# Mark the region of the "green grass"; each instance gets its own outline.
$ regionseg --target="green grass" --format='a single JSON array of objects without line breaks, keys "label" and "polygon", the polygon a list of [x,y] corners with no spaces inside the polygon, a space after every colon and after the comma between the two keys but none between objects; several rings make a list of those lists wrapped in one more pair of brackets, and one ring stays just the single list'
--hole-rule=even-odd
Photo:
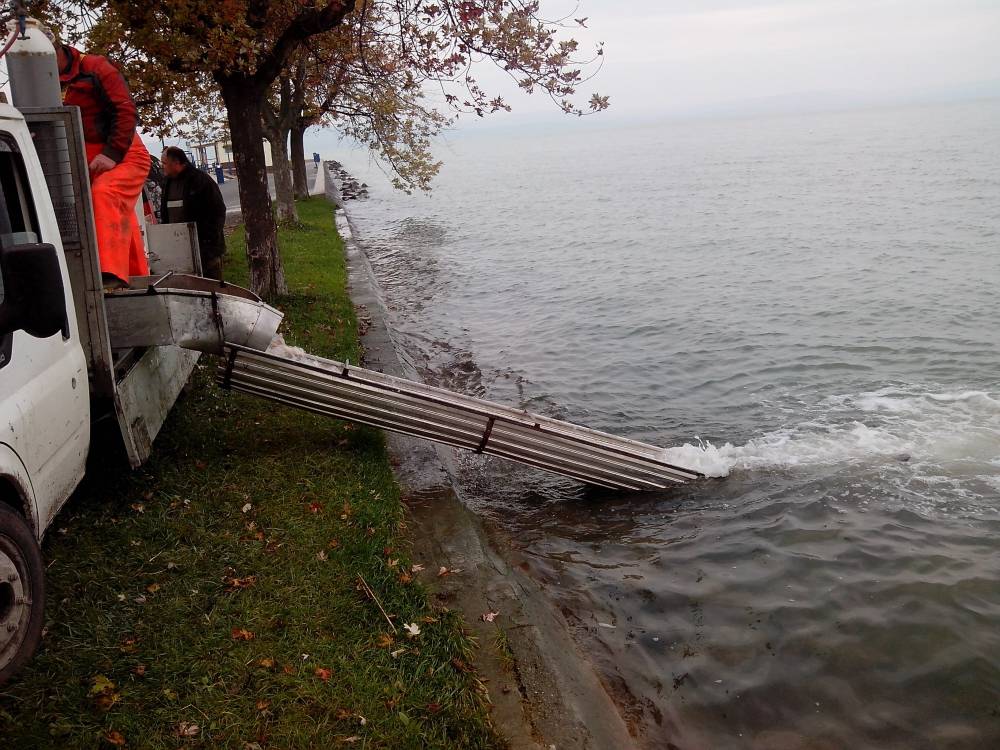
[{"label": "green grass", "polygon": [[[182,398],[157,441],[153,459],[139,472],[98,465],[52,528],[44,546],[48,585],[47,632],[40,652],[24,672],[0,690],[0,731],[4,747],[90,748],[110,745],[119,735],[132,747],[276,748],[379,747],[495,748],[504,744],[490,724],[482,685],[466,665],[473,647],[456,615],[431,609],[426,591],[409,577],[402,507],[381,434],[220,390],[210,382],[214,362],[206,357],[189,394]],[[300,204],[303,228],[282,232],[282,247],[291,294],[278,305],[286,312],[286,340],[321,355],[358,361],[357,323],[346,290],[345,262],[328,203],[313,200]],[[228,275],[234,283],[246,282],[242,235],[231,237]],[[399,630],[394,634],[375,601],[358,587],[361,575]],[[401,625],[417,622],[421,635],[408,640]]]}]

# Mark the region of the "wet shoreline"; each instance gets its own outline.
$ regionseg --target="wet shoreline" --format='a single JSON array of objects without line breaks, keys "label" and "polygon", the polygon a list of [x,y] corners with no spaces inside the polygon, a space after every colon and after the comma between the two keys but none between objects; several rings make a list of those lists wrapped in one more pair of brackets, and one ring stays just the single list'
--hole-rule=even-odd
[{"label": "wet shoreline", "polygon": [[[404,489],[415,556],[460,573],[428,582],[440,604],[460,611],[482,645],[475,662],[487,680],[496,721],[514,748],[627,748],[636,742],[590,663],[577,649],[562,613],[556,609],[530,573],[532,565],[517,553],[510,537],[500,528],[475,515],[460,498],[460,487],[455,484],[455,453],[449,448],[386,432],[397,476]],[[384,312],[384,299],[364,253],[353,233],[339,188],[341,172],[328,181],[328,196],[338,207],[336,224],[345,242],[352,299],[369,321],[362,337],[366,367],[411,378],[420,377],[401,357]],[[497,612],[495,624],[482,621],[484,612]],[[505,642],[506,656],[494,646],[500,636]]]}]

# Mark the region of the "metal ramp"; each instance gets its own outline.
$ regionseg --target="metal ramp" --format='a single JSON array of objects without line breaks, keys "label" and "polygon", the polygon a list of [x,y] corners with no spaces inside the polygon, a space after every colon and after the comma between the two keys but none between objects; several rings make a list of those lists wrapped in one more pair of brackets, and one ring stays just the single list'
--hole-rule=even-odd
[{"label": "metal ramp", "polygon": [[665,462],[663,448],[584,428],[572,424],[335,361],[306,355],[287,358],[228,343],[217,376],[219,385],[316,413],[358,422],[522,463],[606,488],[626,490],[659,490],[702,477],[701,473]]}]

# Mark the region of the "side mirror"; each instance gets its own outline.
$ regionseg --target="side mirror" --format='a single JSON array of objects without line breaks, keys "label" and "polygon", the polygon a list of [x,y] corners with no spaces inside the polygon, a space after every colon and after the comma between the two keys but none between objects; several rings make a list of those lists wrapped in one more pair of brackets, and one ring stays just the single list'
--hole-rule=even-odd
[{"label": "side mirror", "polygon": [[0,248],[0,274],[3,284],[3,301],[0,305],[0,335],[22,330],[36,338],[46,338],[60,332],[65,336],[69,334],[65,294],[57,250],[53,245],[31,243]]}]

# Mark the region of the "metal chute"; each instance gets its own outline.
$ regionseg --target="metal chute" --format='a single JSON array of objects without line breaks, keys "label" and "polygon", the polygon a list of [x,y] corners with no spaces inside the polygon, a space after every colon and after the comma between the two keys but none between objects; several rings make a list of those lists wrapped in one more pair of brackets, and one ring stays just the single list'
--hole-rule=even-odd
[{"label": "metal chute", "polygon": [[217,373],[220,385],[308,411],[367,424],[480,453],[497,456],[607,488],[627,490],[657,490],[702,477],[698,472],[667,463],[661,448],[415,382],[339,362],[306,355],[286,357],[227,343],[226,355]]}]

